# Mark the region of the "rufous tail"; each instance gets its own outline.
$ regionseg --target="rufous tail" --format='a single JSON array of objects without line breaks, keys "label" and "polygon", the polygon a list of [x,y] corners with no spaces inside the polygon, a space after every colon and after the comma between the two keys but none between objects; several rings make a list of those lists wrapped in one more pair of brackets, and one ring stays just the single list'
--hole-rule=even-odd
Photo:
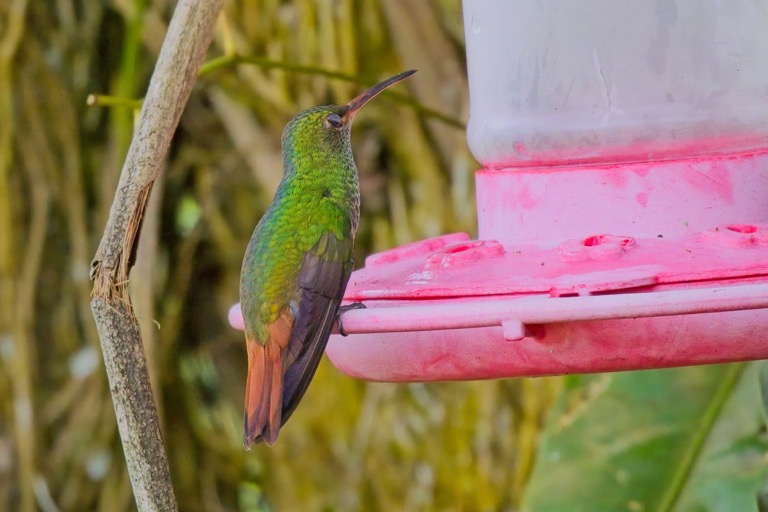
[{"label": "rufous tail", "polygon": [[248,341],[248,371],[245,396],[244,437],[244,445],[247,450],[255,442],[262,440],[269,446],[273,445],[278,436],[281,424],[283,393],[283,364],[284,358],[282,348],[276,343],[269,341],[263,346],[255,342]]}]

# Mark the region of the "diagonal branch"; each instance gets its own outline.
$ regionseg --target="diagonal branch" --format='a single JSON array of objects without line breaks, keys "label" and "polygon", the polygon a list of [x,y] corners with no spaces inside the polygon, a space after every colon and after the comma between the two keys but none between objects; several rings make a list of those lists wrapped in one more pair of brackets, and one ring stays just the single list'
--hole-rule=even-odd
[{"label": "diagonal branch", "polygon": [[160,172],[171,140],[210,42],[223,0],[179,0],[167,32],[125,162],[104,234],[91,266],[91,277],[94,282],[91,304],[98,330],[127,466],[139,511],[168,511],[177,509],[148,374],[146,361],[138,323],[131,307],[127,284],[135,256],[142,220],[153,184]]}]

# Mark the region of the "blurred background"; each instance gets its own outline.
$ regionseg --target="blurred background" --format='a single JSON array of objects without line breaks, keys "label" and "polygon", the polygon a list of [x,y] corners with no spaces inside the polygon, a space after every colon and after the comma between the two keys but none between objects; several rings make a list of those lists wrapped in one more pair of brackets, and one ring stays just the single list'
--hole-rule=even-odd
[{"label": "blurred background", "polygon": [[[286,510],[515,510],[532,467],[538,430],[559,386],[559,379],[400,385],[361,382],[342,375],[325,360],[301,405],[272,449],[259,445],[250,454],[242,449],[242,408],[246,363],[243,335],[227,326],[227,309],[238,300],[239,269],[247,241],[281,178],[280,135],[284,124],[298,111],[315,105],[346,102],[366,86],[408,68],[418,68],[417,76],[368,105],[356,119],[352,141],[362,185],[362,219],[356,247],[358,261],[373,252],[441,233],[475,230],[474,162],[466,146],[464,127],[468,105],[460,1],[228,0],[207,60],[230,56],[208,67],[196,86],[175,136],[164,172],[154,188],[130,285],[134,305],[140,320],[179,506],[183,511]],[[175,3],[169,0],[46,1],[8,0],[0,3],[0,510],[134,510],[90,304],[89,266],[103,231],[140,101],[145,90]]]}]

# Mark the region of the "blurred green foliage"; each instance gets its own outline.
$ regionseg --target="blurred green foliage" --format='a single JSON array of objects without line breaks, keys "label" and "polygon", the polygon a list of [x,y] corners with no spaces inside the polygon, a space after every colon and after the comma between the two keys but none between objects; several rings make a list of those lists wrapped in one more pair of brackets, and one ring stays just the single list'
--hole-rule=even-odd
[{"label": "blurred green foliage", "polygon": [[526,489],[522,510],[533,512],[651,511],[664,512],[757,512],[757,493],[768,475],[768,442],[758,380],[760,363],[748,363],[567,377],[563,391],[552,410],[543,434],[536,466]]},{"label": "blurred green foliage", "polygon": [[[459,0],[399,1],[229,0],[208,58],[239,57],[201,77],[184,114],[163,175],[154,188],[130,285],[146,346],[179,504],[183,511],[259,510],[268,505],[277,510],[514,510],[531,467],[539,426],[559,380],[396,385],[366,383],[347,378],[324,362],[304,401],[271,450],[261,445],[248,454],[241,446],[242,401],[246,360],[242,335],[228,327],[225,313],[238,297],[238,276],[245,245],[281,177],[280,134],[284,123],[299,110],[319,104],[345,102],[366,85],[405,69],[419,68],[419,74],[405,86],[418,108],[384,94],[359,116],[352,136],[362,182],[363,218],[358,236],[358,262],[368,253],[432,235],[475,229],[473,162],[458,124],[467,116],[467,97]],[[134,509],[89,303],[89,265],[102,233],[132,131],[136,103],[147,85],[174,3],[169,0],[8,0],[0,3],[0,510],[122,511]],[[127,100],[112,106],[85,105],[91,93]],[[307,68],[341,73],[358,81],[337,79]]]}]

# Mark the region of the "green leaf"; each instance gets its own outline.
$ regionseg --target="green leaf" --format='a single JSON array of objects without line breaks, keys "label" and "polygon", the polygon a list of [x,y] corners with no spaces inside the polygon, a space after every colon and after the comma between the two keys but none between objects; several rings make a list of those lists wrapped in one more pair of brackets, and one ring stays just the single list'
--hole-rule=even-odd
[{"label": "green leaf", "polygon": [[523,498],[523,511],[528,512],[588,512],[601,511],[748,512],[757,510],[756,495],[767,473],[765,454],[768,444],[764,429],[758,374],[760,363],[751,363],[568,377],[563,393],[554,407],[542,438],[536,465]]}]

